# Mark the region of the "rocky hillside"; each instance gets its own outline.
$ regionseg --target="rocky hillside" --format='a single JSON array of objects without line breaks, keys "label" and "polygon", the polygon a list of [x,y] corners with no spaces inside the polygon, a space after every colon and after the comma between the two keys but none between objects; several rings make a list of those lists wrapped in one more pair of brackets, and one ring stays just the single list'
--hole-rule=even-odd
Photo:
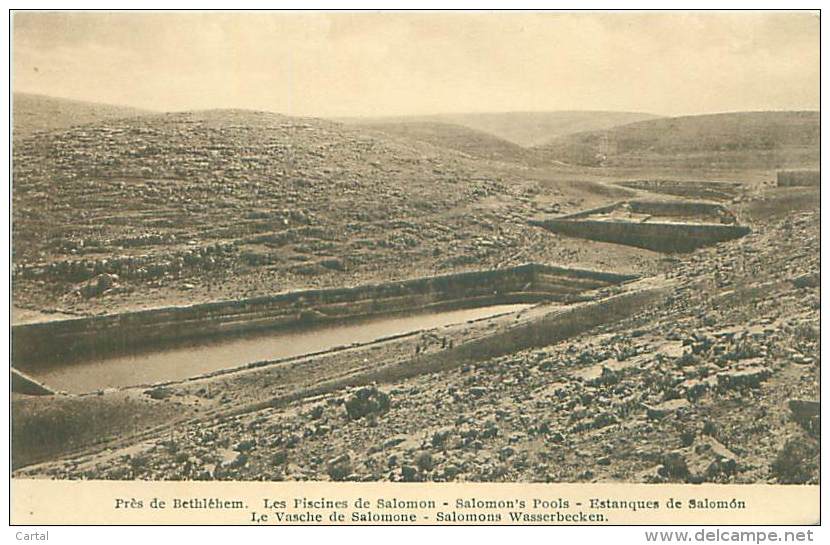
[{"label": "rocky hillside", "polygon": [[375,387],[345,390],[280,409],[270,409],[193,424],[167,431],[96,461],[86,456],[20,472],[24,475],[79,479],[439,481],[636,482],[659,483],[819,483],[818,402],[820,378],[819,295],[819,225],[816,192],[810,193],[815,200],[801,210],[787,210],[756,225],[757,231],[742,239],[680,257],[670,274],[677,287],[664,301],[621,322],[598,328],[567,341]]},{"label": "rocky hillside", "polygon": [[721,167],[740,168],[776,168],[818,165],[819,147],[819,111],[798,112],[747,112],[667,118],[639,122],[604,130],[587,131],[557,138],[537,148],[550,160],[582,165],[619,167],[636,166]]},{"label": "rocky hillside", "polygon": [[360,125],[361,128],[376,131],[397,138],[421,142],[452,150],[458,151],[473,158],[501,161],[525,163],[532,162],[535,155],[534,151],[481,131],[454,124],[424,121],[424,122],[379,123]]},{"label": "rocky hillside", "polygon": [[74,126],[127,117],[133,117],[151,112],[134,108],[66,99],[26,93],[13,93],[13,134],[15,139],[29,136],[35,132],[64,129]]},{"label": "rocky hillside", "polygon": [[578,132],[608,129],[617,126],[640,121],[659,118],[651,114],[634,112],[596,111],[553,111],[551,112],[514,112],[492,113],[444,114],[422,116],[406,116],[371,118],[344,118],[340,120],[347,123],[376,125],[381,124],[439,123],[456,125],[489,134],[523,147],[528,147],[544,144],[557,137]]},{"label": "rocky hillside", "polygon": [[[15,144],[13,173],[15,301],[18,306],[75,312],[124,309],[137,305],[156,305],[243,297],[311,286],[357,284],[379,278],[412,277],[441,271],[489,267],[533,259],[532,252],[565,264],[583,260],[586,253],[558,247],[553,236],[527,227],[526,220],[533,211],[533,185],[485,162],[433,146],[390,138],[322,120],[292,118],[270,113],[228,110],[141,116],[34,135]],[[588,252],[602,261],[609,258],[599,247]]]}]

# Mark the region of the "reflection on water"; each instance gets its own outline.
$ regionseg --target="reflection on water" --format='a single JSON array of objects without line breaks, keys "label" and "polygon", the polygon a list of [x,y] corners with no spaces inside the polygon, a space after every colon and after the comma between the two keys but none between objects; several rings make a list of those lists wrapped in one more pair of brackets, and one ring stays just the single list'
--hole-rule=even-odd
[{"label": "reflection on water", "polygon": [[382,317],[335,325],[319,325],[300,330],[255,332],[242,336],[226,337],[215,340],[195,339],[190,342],[156,351],[140,351],[136,353],[98,358],[94,356],[72,364],[61,365],[33,366],[29,373],[53,389],[75,393],[83,393],[105,388],[181,380],[214,371],[242,366],[254,362],[287,358],[327,350],[338,346],[369,342],[378,338],[459,323],[523,309],[532,305],[514,304],[418,314],[400,317]]}]

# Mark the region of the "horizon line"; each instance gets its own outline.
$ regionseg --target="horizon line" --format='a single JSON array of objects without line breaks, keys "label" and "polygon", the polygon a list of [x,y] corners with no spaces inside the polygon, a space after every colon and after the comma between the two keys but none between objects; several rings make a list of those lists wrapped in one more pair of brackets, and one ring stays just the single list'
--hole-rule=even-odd
[{"label": "horizon line", "polygon": [[[347,119],[376,119],[417,118],[447,116],[491,115],[541,114],[552,113],[598,113],[637,114],[651,116],[657,119],[748,113],[772,113],[801,112],[820,113],[821,109],[760,109],[709,111],[679,114],[659,114],[640,110],[582,109],[532,110],[497,110],[475,111],[446,111],[427,113],[405,113],[374,115],[351,114],[343,115],[289,114],[276,110],[230,106],[223,106],[177,110],[161,110],[121,103],[111,102],[105,102],[25,91],[12,90],[10,100],[13,106],[15,95],[26,95],[86,104],[112,107],[127,108],[145,111],[149,114],[167,114],[231,110],[271,113],[288,117],[326,119],[330,120]],[[646,119],[640,121],[650,121]]]}]

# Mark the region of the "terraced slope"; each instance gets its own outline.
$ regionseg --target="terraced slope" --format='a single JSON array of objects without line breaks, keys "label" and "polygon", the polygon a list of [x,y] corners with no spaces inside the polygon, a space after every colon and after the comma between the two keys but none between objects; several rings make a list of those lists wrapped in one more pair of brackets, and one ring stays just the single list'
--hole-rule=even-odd
[{"label": "terraced slope", "polygon": [[448,270],[475,269],[533,260],[600,268],[611,262],[620,266],[654,258],[648,253],[616,256],[600,247],[576,250],[525,224],[534,207],[525,192],[534,185],[490,163],[424,144],[400,141],[322,120],[292,118],[265,112],[225,110],[141,116],[40,134],[19,141],[14,147],[13,202],[15,305],[27,308],[80,312],[111,312],[122,309],[254,296],[302,287],[355,285],[376,279],[412,277]]},{"label": "terraced slope", "polygon": [[[817,406],[820,391],[819,264],[820,227],[816,189],[772,190],[747,206],[755,211],[758,230],[747,237],[678,258],[671,273],[673,280],[668,296],[618,322],[599,326],[562,342],[472,362],[451,369],[380,383],[378,387],[344,388],[325,395],[245,414],[225,415],[160,431],[96,457],[86,454],[19,471],[17,476],[79,479],[365,481],[739,483],[818,484],[820,476]],[[187,410],[188,398],[206,404],[219,397],[201,384],[157,401],[147,395],[133,406],[158,412]],[[274,367],[272,385],[309,376]],[[812,199],[798,205],[786,196],[799,192]],[[240,389],[217,386],[212,391],[238,395]],[[260,377],[251,385],[261,390],[266,380]],[[432,343],[432,353],[441,353],[440,344]],[[108,397],[94,396],[95,404]]]},{"label": "terraced slope", "polygon": [[819,111],[797,112],[745,112],[657,119],[630,124],[609,129],[585,132],[559,137],[538,148],[549,160],[591,166],[630,167],[644,166],[781,168],[818,165],[820,124]]},{"label": "terraced slope", "polygon": [[65,129],[74,126],[98,122],[107,120],[147,114],[152,112],[135,108],[67,99],[27,93],[13,93],[13,134],[15,138],[27,137],[35,132]]}]

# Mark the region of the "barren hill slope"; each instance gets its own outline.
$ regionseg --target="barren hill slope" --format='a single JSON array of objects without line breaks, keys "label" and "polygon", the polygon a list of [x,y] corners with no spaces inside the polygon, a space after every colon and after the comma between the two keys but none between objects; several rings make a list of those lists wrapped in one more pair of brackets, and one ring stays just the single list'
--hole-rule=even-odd
[{"label": "barren hill slope", "polygon": [[37,131],[46,131],[60,129],[117,118],[130,117],[146,114],[152,112],[135,108],[67,99],[27,93],[13,93],[13,133],[15,138],[26,137]]},{"label": "barren hill slope", "polygon": [[361,124],[441,123],[458,125],[490,134],[523,147],[536,146],[547,142],[556,137],[577,132],[606,129],[616,126],[644,120],[654,119],[659,117],[651,114],[636,112],[593,111],[554,111],[550,112],[517,112],[446,114],[419,116],[403,116],[368,118],[343,118],[338,120],[348,123]]},{"label": "barren hill slope", "polygon": [[532,160],[535,152],[511,142],[482,131],[471,129],[462,125],[439,122],[416,121],[395,123],[391,122],[361,125],[361,128],[377,131],[390,136],[427,143],[447,149],[459,151],[472,157],[499,161],[520,162]]},{"label": "barren hill slope", "polygon": [[556,238],[526,225],[534,206],[525,193],[531,184],[488,161],[473,161],[461,154],[426,145],[392,139],[322,120],[294,118],[263,112],[226,110],[140,116],[40,134],[22,140],[14,147],[13,238],[16,305],[83,313],[260,295],[319,285],[352,285],[380,278],[412,277],[441,271],[489,267],[535,259],[544,254],[553,262],[624,266],[651,255],[646,252],[616,256],[598,246],[573,250],[557,244]]},{"label": "barren hill slope", "polygon": [[629,124],[611,129],[577,133],[557,138],[537,148],[551,160],[594,166],[634,166],[647,165],[710,166],[720,164],[736,167],[751,166],[770,168],[817,165],[819,146],[819,111],[796,112],[743,112],[658,119]]}]

